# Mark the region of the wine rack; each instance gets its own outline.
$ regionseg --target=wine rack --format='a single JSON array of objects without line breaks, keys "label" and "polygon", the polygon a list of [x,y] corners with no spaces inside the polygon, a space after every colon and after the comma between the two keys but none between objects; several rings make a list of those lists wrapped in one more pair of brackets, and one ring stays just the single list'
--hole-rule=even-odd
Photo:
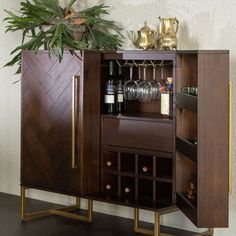
[{"label": "wine rack", "polygon": [[116,153],[117,152],[108,151],[104,151],[103,156],[103,169],[109,171],[109,170],[112,171],[118,171],[118,159]]},{"label": "wine rack", "polygon": [[152,160],[156,157],[145,156],[147,155],[139,155],[138,164],[138,171],[139,175],[148,176],[155,176],[155,167],[153,166],[154,160]]},{"label": "wine rack", "polygon": [[[127,203],[130,201],[142,201],[149,205],[152,203],[165,202],[172,202],[173,186],[173,176],[172,161],[173,163],[172,155],[166,153],[154,152],[147,155],[144,150],[140,150],[128,149],[104,146],[101,155],[102,166],[101,173],[101,192],[108,196],[119,197]],[[117,163],[112,169],[107,168],[107,162]],[[109,185],[109,189],[107,189],[107,185]]]},{"label": "wine rack", "polygon": [[127,173],[134,174],[135,172],[135,156],[134,154],[126,153],[120,153],[120,161],[121,165],[120,170],[122,173]]},{"label": "wine rack", "polygon": [[118,179],[117,175],[111,174],[104,174],[103,173],[101,182],[102,184],[102,188],[105,193],[110,194],[118,194]]}]

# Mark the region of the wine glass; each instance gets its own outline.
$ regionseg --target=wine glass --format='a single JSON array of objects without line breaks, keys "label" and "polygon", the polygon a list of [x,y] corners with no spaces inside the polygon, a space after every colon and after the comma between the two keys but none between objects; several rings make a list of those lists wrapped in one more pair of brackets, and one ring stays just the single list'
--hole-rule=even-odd
[{"label": "wine glass", "polygon": [[136,80],[138,84],[142,82],[141,71],[141,67],[139,65],[138,70],[138,80]]},{"label": "wine glass", "polygon": [[146,73],[147,65],[145,65],[144,68],[144,76],[143,81],[139,84],[138,91],[138,101],[141,102],[150,102],[152,97],[152,87],[151,83],[146,80]]},{"label": "wine glass", "polygon": [[125,100],[137,100],[138,87],[138,83],[134,80],[133,79],[133,66],[130,66],[130,78],[124,85],[124,96]]},{"label": "wine glass", "polygon": [[160,98],[161,90],[161,85],[156,79],[156,65],[154,65],[153,68],[153,79],[150,83],[152,87],[151,89],[152,93],[151,99],[154,100],[156,100]]}]

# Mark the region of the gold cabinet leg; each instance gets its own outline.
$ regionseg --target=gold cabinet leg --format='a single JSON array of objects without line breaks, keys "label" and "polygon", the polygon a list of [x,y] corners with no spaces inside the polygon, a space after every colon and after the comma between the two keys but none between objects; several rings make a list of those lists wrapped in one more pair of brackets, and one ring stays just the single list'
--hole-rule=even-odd
[{"label": "gold cabinet leg", "polygon": [[158,213],[159,212],[154,212],[154,236],[160,236],[160,217]]},{"label": "gold cabinet leg", "polygon": [[154,235],[154,231],[146,229],[139,227],[139,209],[135,208],[134,211],[134,232],[148,235]]},{"label": "gold cabinet leg", "polygon": [[151,230],[139,227],[139,209],[135,208],[134,211],[134,232],[147,235],[156,236],[171,236],[173,235],[162,233],[160,231],[160,216],[158,212],[154,212],[154,230]]},{"label": "gold cabinet leg", "polygon": [[20,206],[20,210],[21,220],[24,221],[30,220],[47,216],[52,215],[56,215],[83,221],[90,222],[91,224],[92,220],[93,206],[93,202],[92,200],[88,200],[88,212],[87,216],[80,215],[73,213],[68,212],[79,209],[80,209],[80,204],[81,200],[78,196],[76,199],[76,204],[72,206],[69,206],[57,209],[52,209],[40,211],[38,211],[30,213],[26,213],[25,207],[26,207],[25,201],[26,197],[25,196],[27,188],[23,186],[21,186],[21,191]]},{"label": "gold cabinet leg", "polygon": [[24,221],[25,217],[25,187],[22,187],[21,185],[21,189],[20,202],[20,211],[21,221]]}]

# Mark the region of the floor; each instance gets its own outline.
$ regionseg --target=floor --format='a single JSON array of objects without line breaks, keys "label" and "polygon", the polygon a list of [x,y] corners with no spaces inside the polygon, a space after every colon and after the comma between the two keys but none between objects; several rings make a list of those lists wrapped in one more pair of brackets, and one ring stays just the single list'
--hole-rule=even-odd
[{"label": "floor", "polygon": [[[52,216],[39,219],[27,222],[20,222],[19,209],[20,201],[19,197],[8,194],[0,193],[0,236],[78,236],[139,236],[142,234],[137,234],[133,232],[133,221],[131,220],[113,216],[110,216],[98,213],[94,213],[94,217],[93,224],[75,221],[70,219],[66,219],[61,217]],[[39,209],[43,209],[52,208],[58,205],[35,200],[27,199],[27,205],[29,209],[33,211]],[[170,233],[177,236],[190,236],[195,234],[190,232],[179,230],[174,229],[167,227],[162,227],[161,230],[166,233]],[[145,227],[150,227],[152,226],[146,223]]]}]

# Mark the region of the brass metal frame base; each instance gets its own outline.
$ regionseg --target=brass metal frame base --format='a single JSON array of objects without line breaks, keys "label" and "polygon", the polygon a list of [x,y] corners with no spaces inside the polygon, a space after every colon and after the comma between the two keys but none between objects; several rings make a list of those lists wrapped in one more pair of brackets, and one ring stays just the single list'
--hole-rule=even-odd
[{"label": "brass metal frame base", "polygon": [[193,236],[213,236],[214,234],[214,229],[213,228],[209,228],[208,231],[200,233],[197,233]]},{"label": "brass metal frame base", "polygon": [[[170,209],[157,212],[154,212],[154,230],[151,230],[139,227],[139,209],[135,208],[134,211],[134,232],[143,234],[147,235],[156,236],[175,236],[171,234],[161,233],[160,230],[160,216],[163,215],[173,212],[177,211],[179,209],[175,208],[170,208]],[[204,236],[202,235],[209,236],[213,236],[214,234],[214,229],[210,228],[209,227],[208,231],[194,234],[194,236]]]},{"label": "brass metal frame base", "polygon": [[73,219],[92,223],[93,202],[92,200],[88,200],[88,212],[87,216],[79,215],[74,213],[70,213],[70,211],[74,211],[75,210],[80,209],[80,200],[81,200],[78,196],[76,199],[76,203],[75,205],[57,209],[53,209],[38,211],[30,213],[26,213],[25,208],[25,201],[26,197],[25,195],[26,191],[28,188],[21,186],[21,201],[20,206],[21,220],[23,221],[27,221],[51,215],[55,215]]}]

